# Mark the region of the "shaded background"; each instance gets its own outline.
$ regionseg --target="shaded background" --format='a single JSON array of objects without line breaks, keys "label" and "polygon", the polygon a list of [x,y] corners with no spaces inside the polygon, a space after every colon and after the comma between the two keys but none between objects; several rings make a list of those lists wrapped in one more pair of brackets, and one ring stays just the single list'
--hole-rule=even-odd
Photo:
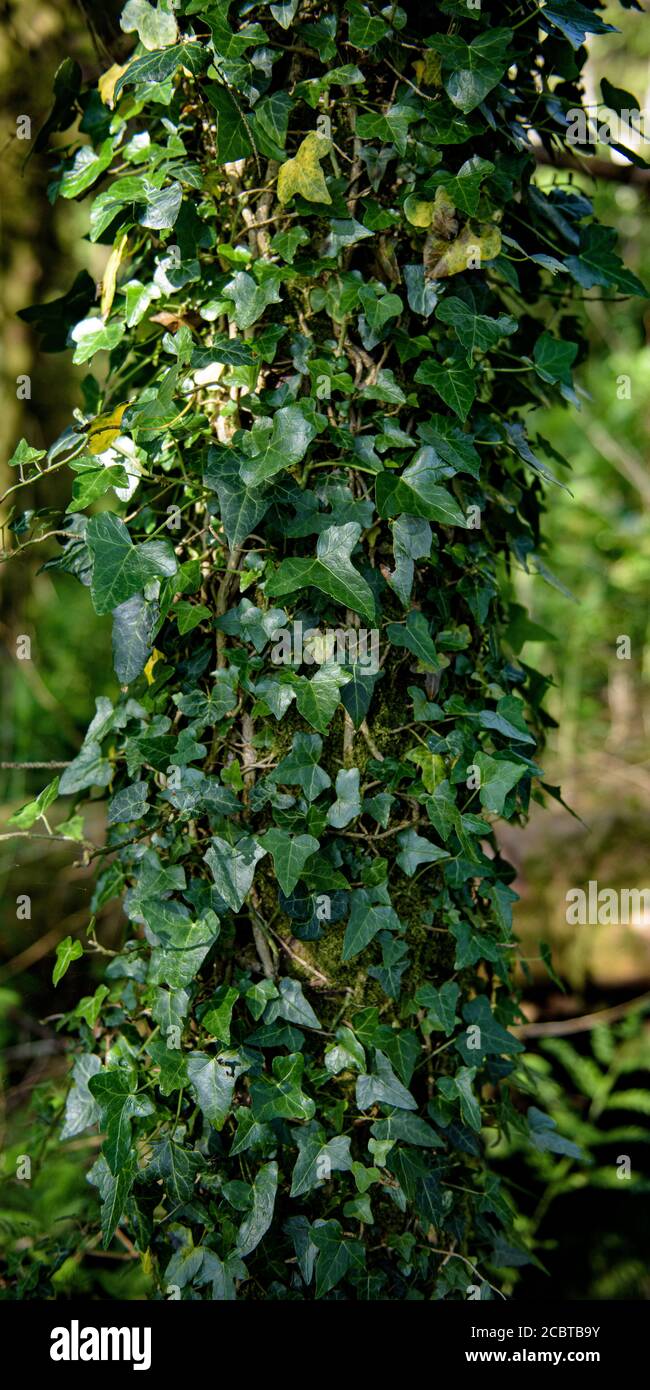
[{"label": "shaded background", "polygon": [[[556,488],[548,491],[547,562],[558,584],[521,574],[516,588],[537,624],[558,637],[521,650],[555,680],[547,706],[560,724],[543,757],[546,782],[560,785],[576,819],[554,801],[547,810],[535,805],[529,827],[501,826],[501,843],[518,870],[516,923],[524,947],[523,983],[531,1084],[566,1136],[581,1143],[590,1165],[493,1142],[494,1161],[522,1210],[521,1229],[536,1237],[538,1261],[520,1267],[507,1288],[517,1298],[650,1298],[647,1268],[649,1184],[642,1177],[647,1146],[650,970],[650,916],[642,914],[628,926],[568,927],[565,918],[567,890],[597,878],[600,887],[650,889],[650,659],[647,646],[650,582],[650,385],[649,308],[642,300],[599,302],[589,296],[582,306],[591,347],[589,363],[578,372],[582,410],[540,412],[536,426],[571,463],[570,496]],[[71,846],[2,836],[8,816],[52,779],[53,771],[0,767],[0,876],[4,909],[0,932],[1,1160],[0,1295],[145,1297],[147,1276],[129,1250],[100,1252],[91,1231],[95,1199],[83,1176],[99,1142],[93,1135],[60,1145],[55,1135],[69,1062],[60,1016],[99,983],[102,967],[83,957],[54,992],[50,979],[56,941],[83,933],[91,915],[92,875]],[[0,485],[10,482],[5,462],[21,434],[35,447],[48,447],[70,420],[85,369],[72,367],[70,354],[45,355],[16,310],[65,292],[81,268],[100,281],[108,249],[87,242],[87,202],[49,204],[47,158],[25,160],[30,144],[15,138],[17,116],[29,114],[34,134],[46,116],[53,73],[64,56],[74,56],[89,76],[103,71],[125,49],[113,19],[121,4],[41,0],[0,3],[0,80],[6,98],[0,137],[2,160],[2,409],[0,413]],[[64,762],[76,756],[99,693],[115,694],[108,620],[95,617],[86,591],[70,577],[37,572],[48,548],[32,548],[2,571],[0,763]],[[576,183],[594,197],[598,218],[617,227],[627,265],[650,284],[650,173],[614,158],[613,177],[539,167],[538,181]],[[622,31],[591,42],[588,100],[598,102],[600,77],[635,93],[644,112],[650,105],[650,28],[645,17],[615,5],[604,15]],[[66,502],[70,478],[59,472],[25,506]],[[120,936],[119,906],[102,911],[102,940]],[[93,840],[102,837],[102,808],[88,808],[86,825]],[[540,942],[550,945],[558,980],[550,979],[540,958]],[[31,1181],[16,1180],[16,1161],[24,1153],[32,1159]],[[32,660],[16,660],[16,637],[31,637]],[[31,897],[31,920],[16,920],[16,898]],[[31,400],[17,400],[16,377],[31,377]],[[631,638],[630,660],[617,659],[617,637]],[[631,1180],[617,1176],[620,1155],[631,1158]]]}]

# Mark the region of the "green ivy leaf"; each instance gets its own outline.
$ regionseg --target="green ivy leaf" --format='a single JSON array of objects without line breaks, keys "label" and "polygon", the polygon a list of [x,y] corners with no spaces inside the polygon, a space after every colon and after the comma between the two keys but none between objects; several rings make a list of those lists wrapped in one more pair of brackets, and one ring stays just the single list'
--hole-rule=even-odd
[{"label": "green ivy leaf", "polygon": [[278,1183],[278,1166],[275,1161],[263,1166],[256,1175],[253,1185],[252,1209],[240,1226],[237,1236],[237,1252],[241,1257],[250,1254],[258,1245],[271,1225]]},{"label": "green ivy leaf", "polygon": [[474,400],[476,392],[476,383],[472,370],[466,366],[454,365],[442,365],[431,358],[427,358],[415,372],[415,382],[430,386],[462,421],[466,420]]},{"label": "green ivy leaf", "polygon": [[356,890],[352,896],[352,904],[350,916],[346,929],[343,946],[342,959],[345,962],[357,955],[368,945],[379,932],[385,930],[394,931],[400,929],[400,921],[392,907],[374,904],[366,890]]},{"label": "green ivy leaf", "polygon": [[316,558],[312,559],[290,559],[283,561],[266,585],[266,592],[273,597],[281,597],[311,586],[327,594],[338,602],[371,621],[375,618],[374,598],[367,583],[354,567],[351,560],[351,554],[361,534],[361,527],[354,521],[344,525],[327,527],[318,538]]},{"label": "green ivy leaf", "polygon": [[237,1053],[221,1053],[217,1056],[211,1056],[198,1050],[187,1055],[187,1071],[191,1090],[207,1122],[218,1130],[222,1129],[231,1108],[235,1085],[237,1078],[246,1068]]},{"label": "green ivy leaf", "polygon": [[83,947],[81,942],[77,939],[67,936],[56,945],[56,963],[53,969],[52,976],[52,983],[56,986],[67,972],[69,967],[73,961],[79,959],[83,954]]},{"label": "green ivy leaf", "polygon": [[293,836],[283,829],[273,828],[260,838],[265,853],[270,852],[273,858],[275,872],[283,892],[287,895],[291,894],[302,875],[307,862],[319,848],[319,841],[310,835],[304,834]]},{"label": "green ivy leaf", "polygon": [[500,80],[509,62],[508,53],[513,35],[511,30],[506,28],[491,28],[482,32],[469,44],[458,35],[436,35],[431,44],[443,60],[444,86],[453,104],[466,114],[474,110],[484,99]]},{"label": "green ivy leaf", "polygon": [[345,1136],[337,1136],[327,1141],[325,1132],[320,1125],[313,1123],[297,1133],[299,1154],[293,1170],[290,1196],[294,1198],[302,1196],[316,1188],[324,1181],[328,1181],[333,1171],[350,1171],[352,1167],[349,1138]]},{"label": "green ivy leaf", "polygon": [[233,845],[216,836],[212,839],[211,844],[205,855],[205,860],[212,873],[217,890],[229,907],[235,912],[240,910],[252,885],[257,863],[268,853],[259,843],[250,836],[244,835]]},{"label": "green ivy leaf", "polygon": [[175,574],[178,568],[176,558],[169,542],[164,540],[148,541],[136,546],[132,541],[126,525],[112,513],[106,512],[90,518],[86,528],[86,541],[93,560],[91,595],[96,613],[101,614],[110,612],[142,589],[150,579]]},{"label": "green ivy leaf", "polygon": [[103,1153],[111,1173],[115,1176],[128,1164],[132,1149],[131,1123],[134,1119],[148,1116],[154,1112],[154,1108],[147,1096],[135,1094],[133,1080],[124,1068],[112,1066],[104,1069],[89,1078],[88,1087],[99,1107],[101,1115],[100,1123],[106,1134],[103,1146]]}]

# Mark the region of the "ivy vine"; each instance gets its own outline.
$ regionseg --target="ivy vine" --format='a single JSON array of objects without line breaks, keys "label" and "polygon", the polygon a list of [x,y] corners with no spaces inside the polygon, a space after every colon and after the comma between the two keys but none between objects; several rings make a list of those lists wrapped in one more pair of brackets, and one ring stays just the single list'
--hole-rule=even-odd
[{"label": "ivy vine", "polygon": [[[110,250],[100,290],[85,271],[59,300],[22,311],[49,350],[70,350],[88,369],[75,419],[46,454],[20,442],[11,500],[62,466],[71,470],[71,503],[62,517],[37,508],[12,518],[13,551],[52,535],[47,569],[81,581],[97,614],[112,614],[116,699],[101,697],[78,757],[15,821],[28,829],[58,797],[73,799],[60,833],[99,864],[92,913],[121,897],[126,921],[123,948],[109,958],[103,983],[64,1022],[80,1039],[61,1132],[64,1142],[97,1125],[105,1139],[88,1178],[98,1188],[104,1244],[121,1228],[141,1253],[162,1297],[225,1299],[493,1298],[527,1254],[512,1192],[491,1170],[485,1129],[524,1133],[537,1148],[567,1151],[517,1061],[513,868],[500,856],[494,823],[525,820],[531,800],[561,794],[543,780],[546,679],[520,655],[539,633],[518,600],[512,572],[524,568],[553,583],[539,532],[545,486],[566,486],[568,464],[526,423],[534,408],[576,398],[572,374],[586,353],[579,298],[645,294],[616,254],[614,233],[594,220],[591,201],[566,173],[536,180],[536,148],[553,163],[581,100],[586,37],[607,31],[596,0],[374,4],[351,1],[127,0],[119,58],[98,79],[67,58],[56,74],[54,108],[37,145],[59,130],[50,197],[90,201],[88,238]],[[106,798],[106,845],[87,842],[80,811],[89,796]],[[59,949],[58,979],[82,947],[68,938]],[[94,920],[84,949],[98,947]]]}]

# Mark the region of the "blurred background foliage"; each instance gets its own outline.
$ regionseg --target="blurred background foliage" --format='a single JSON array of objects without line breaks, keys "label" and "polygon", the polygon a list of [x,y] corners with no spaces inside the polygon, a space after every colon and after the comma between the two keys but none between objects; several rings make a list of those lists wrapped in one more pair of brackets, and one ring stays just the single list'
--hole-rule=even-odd
[{"label": "blurred background foliage", "polygon": [[[537,1259],[517,1270],[510,1290],[516,1298],[650,1298],[646,1167],[650,1028],[650,916],[642,913],[627,926],[568,927],[565,892],[597,878],[600,887],[650,888],[650,649],[648,642],[650,575],[650,308],[641,300],[600,302],[590,294],[575,310],[586,317],[592,355],[580,371],[581,410],[540,410],[535,425],[571,466],[560,471],[571,493],[549,488],[546,561],[557,583],[522,573],[514,578],[519,599],[550,638],[535,646],[536,663],[554,679],[547,706],[559,724],[544,755],[545,781],[559,785],[575,817],[557,803],[535,808],[528,828],[503,827],[503,847],[516,867],[527,1051],[522,1062],[532,1100],[552,1113],[568,1143],[567,1155],[532,1152],[490,1135],[491,1153],[522,1208],[522,1228],[536,1240]],[[102,1252],[85,1232],[86,1216],[95,1199],[84,1178],[97,1144],[93,1135],[60,1145],[56,1134],[69,1062],[60,1016],[95,989],[102,971],[86,957],[52,990],[52,954],[59,938],[83,933],[91,916],[92,872],[76,863],[69,846],[1,836],[0,875],[4,908],[0,931],[0,1153],[0,1297],[147,1297],[147,1272],[129,1250]],[[0,79],[5,97],[0,137],[3,165],[1,340],[0,483],[7,485],[5,461],[21,433],[36,447],[47,447],[68,423],[84,370],[72,366],[69,354],[45,356],[16,311],[31,303],[57,298],[83,268],[100,281],[108,249],[87,242],[85,203],[47,202],[48,158],[26,158],[30,144],[16,139],[16,116],[29,114],[34,134],[46,116],[53,73],[64,56],[74,56],[88,75],[101,72],[125,50],[114,17],[120,6],[104,0],[7,0],[0,4]],[[95,618],[85,591],[71,578],[38,571],[46,554],[32,550],[2,571],[0,763],[67,761],[77,753],[98,694],[114,692],[107,621]],[[617,227],[626,263],[650,285],[650,168],[635,168],[599,147],[596,156],[613,162],[615,177],[594,178],[584,157],[576,170],[538,168],[538,181],[577,184],[595,199],[598,218]],[[591,42],[588,100],[599,104],[601,77],[634,94],[650,120],[650,25],[638,14],[612,5],[603,15],[621,30]],[[1,766],[0,822],[51,780],[52,772]],[[58,472],[30,506],[67,498],[69,480]],[[119,908],[112,904],[102,912],[102,940],[120,939]],[[32,661],[16,660],[16,636],[31,636]],[[101,810],[88,808],[87,830],[95,841],[101,834]],[[16,920],[16,898],[26,892],[31,898],[31,919]],[[28,374],[32,399],[18,400],[15,379]],[[557,977],[551,980],[541,958],[542,946],[550,947]],[[31,1181],[16,1179],[21,1154],[31,1159]],[[617,659],[617,637],[630,637],[630,660]],[[620,1155],[631,1157],[632,1180],[618,1177]],[[571,1156],[574,1143],[588,1155],[588,1164]]]}]

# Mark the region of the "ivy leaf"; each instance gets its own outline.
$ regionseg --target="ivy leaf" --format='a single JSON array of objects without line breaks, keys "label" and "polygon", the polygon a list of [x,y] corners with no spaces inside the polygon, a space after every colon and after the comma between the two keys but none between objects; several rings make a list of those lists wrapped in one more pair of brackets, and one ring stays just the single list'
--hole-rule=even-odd
[{"label": "ivy leaf", "polygon": [[446,1100],[460,1102],[460,1112],[462,1121],[478,1134],[481,1128],[481,1112],[480,1107],[472,1088],[472,1083],[476,1074],[476,1067],[460,1067],[454,1076],[444,1076],[438,1083],[438,1088]]},{"label": "ivy leaf", "polygon": [[75,510],[84,510],[112,487],[116,489],[128,487],[128,476],[121,466],[110,467],[80,459],[74,461],[73,466],[77,475],[73,484],[72,501]]},{"label": "ivy leaf", "polygon": [[444,1032],[446,1036],[450,1036],[458,1022],[456,1008],[460,992],[458,984],[454,981],[446,981],[439,989],[427,984],[417,990],[415,997],[415,1003],[427,1010],[427,1021],[430,1027]]},{"label": "ivy leaf", "polygon": [[377,675],[368,673],[364,667],[356,663],[352,667],[351,679],[347,680],[340,690],[340,699],[351,718],[355,728],[359,727],[367,715],[372,699]]},{"label": "ivy leaf", "polygon": [[275,872],[284,894],[290,895],[301,877],[305,864],[319,848],[319,841],[310,835],[304,834],[293,836],[285,830],[272,828],[263,835],[259,842],[263,847],[265,853],[270,852],[273,858]]},{"label": "ivy leaf", "polygon": [[56,351],[66,348],[69,330],[88,314],[93,307],[96,297],[96,285],[94,279],[84,270],[79,272],[69,290],[65,294],[46,304],[36,304],[19,311],[17,315],[21,320],[33,326],[35,331],[42,336],[42,350],[47,351]]},{"label": "ivy leaf", "polygon": [[218,988],[201,1020],[204,1028],[225,1045],[230,1045],[230,1030],[233,1007],[239,996],[239,992],[236,988],[223,985]]},{"label": "ivy leaf", "polygon": [[331,204],[332,200],[320,164],[332,148],[330,140],[316,132],[310,132],[301,143],[295,157],[282,164],[278,175],[277,188],[278,201],[282,204],[287,204],[297,193],[310,202]]},{"label": "ivy leaf", "polygon": [[[479,720],[482,727],[497,731],[505,737],[516,742],[534,744],[535,741],[528,731],[521,711],[515,708],[521,703],[515,699],[514,705],[508,708],[508,696],[500,700],[497,711],[487,710],[480,711]],[[511,714],[510,718],[505,717],[506,710]],[[518,716],[517,725],[512,721]]]},{"label": "ivy leaf", "polygon": [[397,835],[397,842],[400,848],[400,852],[396,857],[396,861],[407,876],[411,878],[422,863],[434,863],[450,858],[448,852],[441,849],[425,838],[417,834],[416,830],[406,830]]},{"label": "ivy leaf", "polygon": [[338,602],[371,621],[375,615],[374,598],[368,584],[352,565],[351,554],[361,534],[361,527],[355,522],[349,522],[344,525],[327,527],[318,538],[316,558],[312,559],[288,559],[282,562],[275,574],[265,583],[268,596],[279,597],[312,586],[327,594]]},{"label": "ivy leaf", "polygon": [[128,1162],[132,1147],[131,1126],[133,1119],[148,1116],[154,1112],[154,1107],[148,1097],[135,1094],[130,1076],[122,1067],[109,1067],[90,1077],[88,1083],[89,1089],[100,1109],[101,1114],[100,1125],[106,1132],[103,1148],[103,1153],[111,1173],[117,1175]]},{"label": "ivy leaf", "polygon": [[233,711],[237,703],[237,670],[218,670],[215,674],[215,683],[208,692],[197,689],[174,695],[174,702],[180,711],[190,719],[201,731],[206,726],[211,726]]},{"label": "ivy leaf", "polygon": [[418,1116],[407,1113],[396,1113],[384,1119],[375,1121],[371,1128],[371,1132],[374,1138],[382,1142],[387,1141],[392,1143],[399,1142],[418,1147],[431,1148],[438,1148],[443,1147],[443,1142],[434,1129]]},{"label": "ivy leaf", "polygon": [[53,969],[52,976],[53,985],[57,985],[66,973],[71,963],[83,956],[83,947],[81,942],[77,939],[67,936],[56,945],[56,963]]},{"label": "ivy leaf", "polygon": [[279,987],[274,996],[267,1004],[264,1014],[264,1024],[273,1023],[278,1018],[283,1018],[300,1026],[319,1030],[321,1026],[318,1017],[304,995],[303,988],[299,981],[285,977],[279,981]]},{"label": "ivy leaf", "polygon": [[262,1167],[258,1172],[253,1183],[252,1206],[251,1211],[241,1224],[237,1235],[236,1252],[243,1257],[251,1253],[258,1245],[271,1225],[278,1183],[278,1166],[276,1162],[270,1162]]},{"label": "ivy leaf", "polygon": [[101,1154],[88,1173],[88,1181],[98,1187],[102,1203],[101,1214],[101,1225],[104,1249],[108,1248],[115,1231],[122,1217],[128,1197],[134,1183],[137,1170],[136,1165],[132,1158],[114,1175],[111,1171],[104,1156]]},{"label": "ivy leaf", "polygon": [[386,1056],[376,1048],[374,1068],[372,1074],[362,1074],[356,1081],[356,1102],[359,1110],[369,1110],[374,1104],[379,1104],[407,1110],[417,1110],[417,1102],[395,1074]]},{"label": "ivy leaf", "polygon": [[577,1144],[567,1139],[558,1132],[556,1123],[551,1117],[534,1106],[529,1106],[527,1116],[530,1142],[536,1150],[543,1153],[549,1152],[585,1161],[586,1157],[584,1152]]},{"label": "ivy leaf", "polygon": [[476,395],[476,385],[473,372],[469,367],[451,364],[444,366],[428,357],[418,368],[415,374],[415,382],[430,386],[463,422],[466,420]]},{"label": "ivy leaf", "polygon": [[554,28],[559,29],[576,51],[581,47],[589,33],[598,34],[609,32],[616,32],[615,26],[608,24],[598,15],[577,0],[552,0],[552,3],[547,3],[539,13],[539,25],[550,35]]},{"label": "ivy leaf", "polygon": [[293,106],[292,100],[288,93],[282,91],[269,94],[256,104],[253,119],[253,133],[257,147],[270,158],[282,159],[287,137],[289,119]]},{"label": "ivy leaf", "polygon": [[56,799],[59,793],[61,779],[57,777],[45,787],[38,797],[13,813],[7,821],[7,825],[22,829],[30,829]]},{"label": "ivy leaf", "polygon": [[139,592],[113,610],[112,630],[113,664],[118,679],[122,685],[128,685],[142,673],[151,655],[154,631],[158,614],[158,604],[148,602]]},{"label": "ivy leaf", "polygon": [[109,825],[135,822],[143,818],[150,808],[150,804],[147,800],[147,784],[143,782],[138,782],[122,788],[114,794],[109,803],[107,820]]},{"label": "ivy leaf", "polygon": [[353,1069],[363,1073],[366,1064],[364,1048],[350,1028],[343,1026],[336,1030],[336,1041],[326,1049],[324,1061],[327,1071],[333,1075],[339,1075],[341,1071]]},{"label": "ivy leaf", "polygon": [[518,321],[511,316],[503,314],[495,318],[473,312],[463,301],[456,297],[447,297],[437,307],[436,318],[445,323],[452,325],[461,344],[471,352],[475,350],[486,350],[494,346],[502,337],[511,335],[517,331]]},{"label": "ivy leaf", "polygon": [[381,517],[391,517],[402,513],[451,526],[466,526],[466,518],[454,496],[444,487],[439,486],[439,467],[432,461],[426,450],[422,450],[413,462],[400,474],[384,469],[377,476],[375,485],[378,512]]},{"label": "ivy leaf", "polygon": [[362,889],[354,892],[352,896],[352,907],[345,934],[341,959],[344,963],[361,952],[381,930],[399,930],[400,926],[399,918],[391,907],[373,904],[368,893]]},{"label": "ivy leaf", "polygon": [[390,320],[399,316],[403,310],[403,303],[398,295],[391,293],[378,294],[372,286],[364,286],[359,291],[359,299],[364,311],[365,317],[373,332],[380,333]]},{"label": "ivy leaf", "polygon": [[512,38],[512,30],[505,28],[492,28],[482,32],[469,44],[457,35],[436,35],[431,44],[442,58],[444,73],[443,81],[445,89],[454,105],[466,114],[474,110],[485,98],[500,80],[509,62],[509,49]]},{"label": "ivy leaf", "polygon": [[499,228],[494,223],[481,223],[477,232],[467,223],[458,236],[449,242],[434,237],[431,242],[425,242],[424,255],[426,272],[434,280],[445,278],[482,267],[487,262],[494,260],[500,253],[502,240]]},{"label": "ivy leaf", "polygon": [[579,254],[565,257],[565,266],[575,281],[583,288],[589,289],[595,286],[615,287],[625,294],[647,296],[646,287],[632,272],[625,268],[613,249],[616,242],[616,229],[596,224],[589,224],[580,230],[580,241]]},{"label": "ivy leaf", "polygon": [[471,1043],[465,1031],[456,1039],[455,1047],[468,1065],[477,1064],[487,1056],[508,1056],[515,1055],[525,1050],[524,1044],[500,1025],[494,1016],[488,1000],[484,995],[478,995],[463,1007],[462,1014],[465,1022],[472,1030]]},{"label": "ivy leaf", "polygon": [[156,540],[134,545],[125,523],[111,513],[105,512],[90,518],[86,528],[86,542],[93,558],[93,571],[91,583],[91,595],[96,613],[101,614],[110,612],[142,589],[150,579],[175,574],[178,567],[173,549],[168,541]]},{"label": "ivy leaf", "polygon": [[556,339],[553,335],[545,331],[540,335],[535,344],[533,356],[537,373],[545,381],[551,383],[562,382],[568,386],[572,385],[571,368],[578,352],[578,344],[569,341]]},{"label": "ivy leaf", "polygon": [[72,1138],[86,1130],[89,1126],[98,1122],[100,1117],[99,1107],[88,1086],[89,1080],[101,1070],[101,1059],[94,1054],[84,1053],[76,1058],[72,1070],[72,1085],[66,1097],[65,1116],[60,1136],[62,1141]]},{"label": "ivy leaf", "polygon": [[268,774],[268,780],[274,784],[299,786],[310,803],[323,791],[331,786],[331,780],[328,774],[319,764],[323,746],[322,739],[316,734],[295,733],[292,742],[292,751]]},{"label": "ivy leaf", "polygon": [[243,441],[242,446],[250,460],[240,464],[240,474],[247,487],[254,487],[298,463],[303,457],[316,433],[315,427],[297,406],[287,406],[276,411],[272,421],[259,421]]},{"label": "ivy leaf", "polygon": [[297,1134],[299,1154],[293,1170],[290,1196],[296,1198],[317,1188],[323,1181],[327,1181],[333,1171],[352,1171],[352,1158],[350,1152],[350,1139],[346,1136],[337,1136],[328,1141],[322,1126],[312,1123]]},{"label": "ivy leaf", "polygon": [[276,1056],[272,1062],[273,1079],[263,1076],[252,1081],[250,1087],[252,1112],[255,1119],[261,1123],[278,1119],[311,1120],[315,1112],[315,1102],[301,1091],[301,1084],[304,1067],[304,1057],[299,1053],[292,1053],[287,1056]]},{"label": "ivy leaf", "polygon": [[506,796],[526,772],[525,766],[504,760],[498,760],[483,752],[477,754],[474,760],[480,771],[481,781],[479,796],[482,805],[489,811],[497,815],[502,815]]},{"label": "ivy leaf", "polygon": [[162,230],[171,228],[176,224],[182,201],[182,185],[175,180],[162,189],[146,189],[146,204],[145,209],[138,219],[140,226],[156,230]]},{"label": "ivy leaf", "polygon": [[407,103],[398,103],[389,107],[385,113],[377,112],[364,113],[357,118],[357,133],[363,139],[375,139],[394,144],[400,155],[406,154],[409,126],[420,117],[418,111]]},{"label": "ivy leaf", "polygon": [[405,623],[392,623],[387,625],[386,634],[391,644],[396,647],[406,649],[413,653],[428,671],[440,671],[440,665],[435,646],[430,634],[429,625],[423,614],[417,610],[411,610]]},{"label": "ivy leaf", "polygon": [[120,18],[120,26],[125,33],[137,31],[140,41],[147,50],[154,51],[168,47],[176,42],[178,35],[178,29],[175,17],[163,4],[152,5],[146,0],[127,0]]},{"label": "ivy leaf", "polygon": [[249,485],[241,480],[239,460],[233,456],[233,449],[211,447],[208,453],[208,468],[204,476],[204,483],[217,493],[222,521],[229,545],[233,549],[239,547],[255,529],[269,508],[270,500],[258,483]]},{"label": "ivy leaf", "polygon": [[327,823],[337,829],[342,829],[361,814],[360,785],[360,773],[358,767],[349,769],[341,769],[337,774],[335,787],[337,799],[330,807],[327,814]]},{"label": "ivy leaf", "polygon": [[61,795],[68,795],[92,786],[106,787],[113,777],[113,766],[109,760],[103,756],[100,743],[88,736],[76,758],[70,763],[61,776],[59,790]]},{"label": "ivy leaf", "polygon": [[93,316],[83,320],[72,329],[71,336],[76,345],[73,357],[73,362],[80,365],[91,359],[97,351],[104,350],[109,352],[119,344],[125,333],[125,326],[123,322],[113,321],[107,324],[98,316]]},{"label": "ivy leaf", "polygon": [[206,1120],[218,1130],[222,1129],[230,1110],[237,1077],[245,1071],[245,1066],[237,1054],[222,1053],[217,1056],[211,1056],[199,1051],[194,1051],[187,1056],[187,1071],[191,1090]]},{"label": "ivy leaf", "polygon": [[316,1259],[316,1298],[322,1298],[337,1285],[347,1272],[351,1263],[351,1255],[349,1245],[343,1238],[341,1225],[336,1219],[315,1222],[310,1231],[310,1239],[316,1245],[318,1252]]},{"label": "ivy leaf", "polygon": [[296,694],[297,709],[310,724],[320,732],[326,732],[338,706],[340,686],[345,678],[339,666],[327,664],[320,668],[311,679],[302,678]]},{"label": "ivy leaf", "polygon": [[251,153],[252,147],[239,107],[226,87],[213,83],[205,85],[204,92],[217,115],[216,130],[216,156],[219,163],[234,162],[244,158]]},{"label": "ivy leaf", "polygon": [[196,1176],[203,1163],[202,1157],[199,1153],[189,1150],[170,1136],[166,1135],[151,1141],[152,1155],[144,1175],[162,1179],[166,1192],[175,1207],[183,1205],[191,1200]]},{"label": "ivy leaf", "polygon": [[116,82],[114,90],[114,100],[117,100],[125,86],[135,84],[158,86],[168,80],[182,67],[196,75],[206,66],[209,60],[209,52],[198,42],[189,41],[180,43],[145,55],[140,58],[132,59]]},{"label": "ivy leaf", "polygon": [[463,163],[456,175],[450,178],[440,173],[434,175],[433,181],[444,178],[443,186],[456,209],[472,217],[476,213],[480,198],[482,182],[494,172],[495,165],[490,161],[475,155]]},{"label": "ivy leaf", "polygon": [[168,1047],[166,1042],[158,1037],[147,1043],[147,1051],[152,1058],[155,1067],[158,1068],[157,1085],[161,1095],[168,1096],[186,1086],[188,1080],[186,1064],[186,1055],[177,1047]]},{"label": "ivy leaf", "polygon": [[211,845],[204,857],[212,873],[217,890],[229,907],[235,912],[240,910],[252,885],[256,866],[260,859],[264,857],[267,851],[255,840],[246,834],[233,845],[216,836],[212,838]]},{"label": "ivy leaf", "polygon": [[215,913],[210,910],[195,920],[183,917],[173,919],[173,926],[161,922],[161,912],[159,906],[152,914],[158,936],[162,944],[153,950],[149,972],[149,982],[154,983],[164,983],[179,991],[192,982],[219,935],[220,925]]},{"label": "ivy leaf", "polygon": [[370,12],[367,6],[357,2],[357,0],[350,0],[347,6],[348,17],[348,40],[352,46],[361,49],[365,49],[375,46],[389,31],[389,27],[382,18]]},{"label": "ivy leaf", "polygon": [[258,321],[268,304],[281,302],[278,276],[269,276],[259,285],[251,275],[244,271],[237,271],[233,278],[224,286],[223,295],[233,301],[235,322],[240,329],[247,329]]},{"label": "ivy leaf", "polygon": [[29,445],[23,437],[16,447],[12,455],[8,460],[8,466],[13,467],[29,467],[30,464],[37,463],[42,459],[46,457],[46,450],[37,449]]},{"label": "ivy leaf", "polygon": [[110,165],[113,157],[115,146],[114,140],[109,138],[104,141],[97,151],[92,146],[84,145],[76,153],[71,164],[62,174],[58,190],[61,197],[69,199],[78,197],[94,184],[100,176]]}]

